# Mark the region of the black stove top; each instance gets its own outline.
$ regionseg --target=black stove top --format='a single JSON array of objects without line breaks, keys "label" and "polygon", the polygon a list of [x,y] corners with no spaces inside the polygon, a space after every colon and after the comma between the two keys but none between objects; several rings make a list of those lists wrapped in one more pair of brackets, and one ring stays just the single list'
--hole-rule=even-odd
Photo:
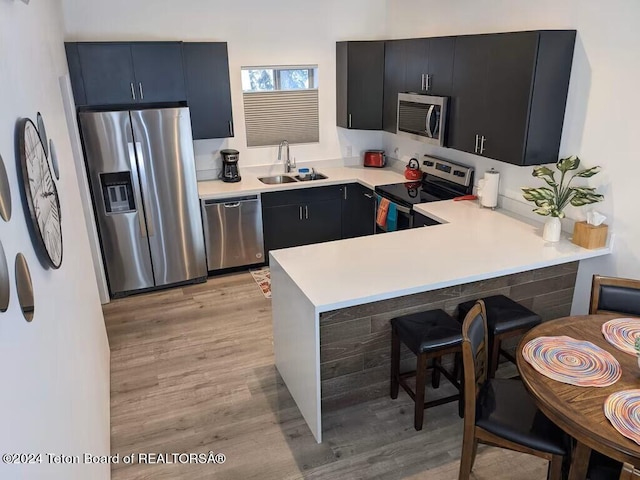
[{"label": "black stove top", "polygon": [[459,195],[450,193],[445,191],[437,191],[430,185],[419,182],[411,182],[383,185],[375,187],[376,192],[397,203],[409,206],[416,204],[454,198]]},{"label": "black stove top", "polygon": [[473,169],[442,160],[428,157],[428,160],[423,161],[423,176],[422,181],[411,181],[377,186],[375,190],[378,194],[398,204],[408,207],[421,203],[452,199],[456,197],[471,194],[473,187]]}]

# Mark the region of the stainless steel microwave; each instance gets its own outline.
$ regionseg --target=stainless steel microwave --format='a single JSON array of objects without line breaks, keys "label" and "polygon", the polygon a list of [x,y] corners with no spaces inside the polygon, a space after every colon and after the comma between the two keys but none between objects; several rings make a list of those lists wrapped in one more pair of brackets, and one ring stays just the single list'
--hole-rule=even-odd
[{"label": "stainless steel microwave", "polygon": [[398,93],[398,99],[397,122],[397,135],[406,136],[416,140],[435,145],[444,146],[444,140],[447,112],[448,98],[446,97],[425,95],[413,93]]}]

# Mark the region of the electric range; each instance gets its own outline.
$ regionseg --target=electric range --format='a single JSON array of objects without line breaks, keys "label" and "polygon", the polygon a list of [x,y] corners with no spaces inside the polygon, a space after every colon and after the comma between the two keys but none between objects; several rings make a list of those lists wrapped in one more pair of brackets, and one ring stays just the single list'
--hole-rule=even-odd
[{"label": "electric range", "polygon": [[424,155],[421,167],[423,173],[421,181],[412,181],[376,186],[375,191],[380,197],[385,198],[396,205],[398,213],[398,229],[413,228],[413,206],[421,203],[452,199],[457,197],[471,194],[473,189],[474,168],[445,160]]}]

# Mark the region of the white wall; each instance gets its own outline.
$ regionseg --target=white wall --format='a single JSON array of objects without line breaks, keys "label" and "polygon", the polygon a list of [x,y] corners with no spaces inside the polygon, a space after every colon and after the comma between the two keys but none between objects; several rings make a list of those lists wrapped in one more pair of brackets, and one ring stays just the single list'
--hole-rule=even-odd
[{"label": "white wall", "polygon": [[136,0],[64,0],[66,39],[70,41],[101,40],[148,40],[169,39],[189,41],[227,41],[228,46],[235,138],[227,140],[204,140],[195,142],[196,163],[199,171],[219,168],[219,149],[234,148],[240,151],[240,166],[274,164],[277,157],[277,147],[247,148],[246,143],[240,73],[241,66],[315,64],[319,65],[320,139],[319,144],[293,145],[290,153],[299,161],[339,158],[347,155],[347,147],[351,146],[354,154],[369,148],[381,148],[382,134],[378,132],[356,132],[335,128],[335,42],[339,40],[370,39],[382,38],[385,27],[385,0],[329,0],[318,2],[287,0],[230,2],[223,0]]},{"label": "white wall", "polygon": [[[640,278],[640,224],[635,196],[640,180],[640,162],[638,158],[638,133],[640,129],[638,82],[640,75],[640,30],[636,27],[640,14],[640,3],[633,0],[614,0],[606,4],[593,0],[539,0],[535,2],[520,0],[506,2],[501,0],[394,0],[387,2],[387,33],[389,38],[449,35],[537,29],[574,29],[578,31],[560,156],[577,154],[587,166],[602,165],[603,172],[592,178],[590,183],[599,188],[607,199],[596,207],[608,215],[607,222],[616,235],[614,255],[581,265],[573,312],[585,312],[592,272]],[[400,155],[411,155],[415,152],[434,154],[476,166],[480,173],[492,166],[501,172],[501,194],[510,198],[521,199],[519,187],[541,184],[530,176],[532,167],[516,167],[448,149],[431,148],[412,141],[398,141],[396,135],[386,134],[385,147],[389,152],[398,146]],[[588,207],[567,212],[575,218],[583,219]]]},{"label": "white wall", "polygon": [[[0,151],[8,171],[13,209],[9,223],[0,220],[0,235],[10,268],[11,296],[8,312],[0,313],[0,369],[2,380],[0,399],[0,452],[79,454],[86,452],[107,455],[110,448],[109,411],[109,351],[103,318],[92,269],[87,237],[61,98],[58,77],[67,74],[63,43],[61,6],[59,0],[33,1],[28,5],[16,0],[0,0]],[[36,118],[38,110],[43,114],[49,138],[54,140],[59,157],[61,177],[58,186],[61,202],[64,245],[64,258],[60,270],[44,270],[38,261],[28,231],[18,178],[14,147],[14,133],[17,120],[22,117]],[[0,478],[61,479],[109,479],[109,466],[61,465],[48,464],[46,455],[41,464],[10,466],[0,462]],[[14,258],[19,251],[26,256],[31,272],[35,296],[35,316],[31,323],[26,322],[19,307],[15,287]]]}]

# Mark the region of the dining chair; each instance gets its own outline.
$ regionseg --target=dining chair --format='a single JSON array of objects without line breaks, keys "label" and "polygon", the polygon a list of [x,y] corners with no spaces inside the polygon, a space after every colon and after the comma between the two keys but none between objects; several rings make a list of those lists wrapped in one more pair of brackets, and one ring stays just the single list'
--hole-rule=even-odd
[{"label": "dining chair", "polygon": [[565,434],[540,412],[521,381],[516,379],[497,379],[488,377],[488,336],[484,301],[479,300],[471,309],[465,318],[462,328],[462,347],[464,378],[464,428],[459,480],[469,480],[479,442],[541,457],[549,461],[548,479],[553,480],[561,480],[563,459],[567,451]]},{"label": "dining chair", "polygon": [[636,316],[640,316],[640,280],[611,277],[597,275],[593,275],[589,314],[608,313],[618,313]]}]

